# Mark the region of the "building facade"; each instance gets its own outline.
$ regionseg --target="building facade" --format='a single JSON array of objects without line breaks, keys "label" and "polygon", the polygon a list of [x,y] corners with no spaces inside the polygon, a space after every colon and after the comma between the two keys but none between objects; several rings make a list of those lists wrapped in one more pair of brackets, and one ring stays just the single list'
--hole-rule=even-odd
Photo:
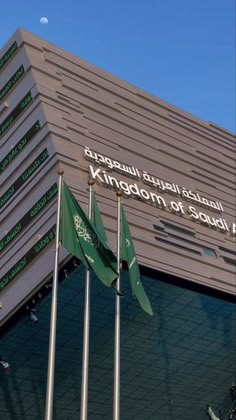
[{"label": "building facade", "polygon": [[[16,32],[2,49],[0,56],[0,220],[0,321],[3,332],[0,353],[11,359],[12,367],[2,379],[0,406],[5,419],[42,419],[47,358],[50,287],[54,263],[57,186],[57,167],[64,168],[64,178],[82,206],[87,212],[88,198],[88,178],[93,179],[98,202],[112,249],[116,251],[116,189],[122,189],[123,200],[144,282],[155,312],[153,319],[140,312],[138,305],[130,296],[127,273],[123,273],[124,294],[122,320],[123,359],[121,420],[140,419],[185,420],[207,418],[205,407],[207,403],[225,411],[230,404],[228,392],[236,374],[235,299],[236,294],[235,251],[236,222],[235,216],[235,136],[214,124],[202,121],[127,83],[122,81],[21,29]],[[61,281],[59,303],[58,352],[59,361],[56,388],[55,419],[78,418],[79,404],[82,332],[83,282],[83,268],[62,249],[60,253]],[[113,325],[114,297],[113,291],[105,289],[94,278],[91,328],[95,330],[91,347],[90,406],[89,419],[110,419],[112,410]],[[28,317],[32,302],[36,304],[39,321],[36,329]]]}]

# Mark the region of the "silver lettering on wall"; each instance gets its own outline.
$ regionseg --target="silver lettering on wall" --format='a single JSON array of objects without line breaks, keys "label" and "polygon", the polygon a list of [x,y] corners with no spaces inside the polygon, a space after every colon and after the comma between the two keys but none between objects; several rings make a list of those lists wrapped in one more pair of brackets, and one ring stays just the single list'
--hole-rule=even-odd
[{"label": "silver lettering on wall", "polygon": [[[95,152],[86,147],[84,148],[84,157],[88,160],[93,162],[97,165],[105,167],[107,170],[89,165],[89,169],[90,177],[96,182],[103,186],[114,190],[121,189],[126,197],[132,197],[152,205],[163,210],[168,210],[181,217],[186,217],[194,222],[199,223],[211,229],[214,229],[225,234],[231,234],[231,236],[236,236],[236,223],[232,223],[230,227],[223,217],[214,217],[196,209],[193,205],[189,205],[186,209],[186,204],[181,201],[173,201],[167,202],[160,193],[166,192],[170,194],[175,195],[189,202],[199,206],[207,208],[214,212],[222,213],[224,210],[222,204],[218,201],[209,200],[198,193],[195,193],[183,187],[160,180],[151,176],[145,171],[141,171],[137,168],[125,165]],[[129,183],[123,180],[119,180],[109,173],[112,169],[129,177],[136,179],[138,183],[142,182],[155,188],[155,192],[142,188],[136,183]]]},{"label": "silver lettering on wall", "polygon": [[84,156],[87,160],[92,161],[98,165],[103,166],[111,170],[121,173],[129,177],[136,178],[140,181],[140,179],[143,183],[148,185],[162,193],[166,192],[170,194],[176,195],[181,197],[185,200],[196,204],[209,209],[216,212],[221,213],[224,211],[222,204],[220,202],[211,200],[201,196],[199,193],[195,193],[190,190],[186,189],[185,187],[181,187],[174,183],[170,183],[159,179],[149,174],[145,171],[141,171],[137,168],[125,165],[108,157],[104,156],[93,151],[89,148],[85,146],[84,152]]}]

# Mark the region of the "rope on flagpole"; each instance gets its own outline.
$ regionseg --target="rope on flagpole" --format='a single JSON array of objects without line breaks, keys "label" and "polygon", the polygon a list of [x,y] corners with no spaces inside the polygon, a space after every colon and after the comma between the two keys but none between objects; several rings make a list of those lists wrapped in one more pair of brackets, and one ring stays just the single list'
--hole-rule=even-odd
[{"label": "rope on flagpole", "polygon": [[[120,420],[120,303],[121,295],[117,292],[115,299],[115,329],[114,352],[114,384],[113,407],[113,420]],[[116,285],[118,292],[121,290],[120,271],[120,264],[121,234],[121,201],[122,193],[119,189],[116,193],[117,199],[117,268],[118,276],[117,280]]]},{"label": "rope on flagpole", "polygon": [[[89,358],[89,345],[90,323],[90,271],[87,267],[86,271],[85,290],[84,315],[84,321],[83,344],[83,350],[82,369],[81,392],[80,420],[87,420],[88,402],[88,380]],[[88,181],[89,189],[89,205],[88,214],[90,220],[92,216],[92,196],[94,181],[90,180]]]}]

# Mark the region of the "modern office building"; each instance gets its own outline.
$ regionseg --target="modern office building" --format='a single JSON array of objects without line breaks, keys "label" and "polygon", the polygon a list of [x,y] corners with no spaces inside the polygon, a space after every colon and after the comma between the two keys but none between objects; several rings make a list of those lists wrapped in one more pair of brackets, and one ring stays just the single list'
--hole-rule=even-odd
[{"label": "modern office building", "polygon": [[[88,204],[88,178],[93,179],[98,203],[112,250],[116,251],[116,189],[122,190],[123,203],[134,241],[144,286],[152,304],[154,317],[147,316],[132,297],[126,270],[122,272],[121,335],[121,420],[207,420],[206,405],[210,404],[217,413],[226,413],[231,405],[230,387],[236,380],[236,288],[235,241],[236,231],[235,208],[235,136],[223,128],[201,120],[103,71],[20,28],[0,51],[0,315],[1,337],[0,352],[2,360],[10,363],[10,369],[0,371],[0,412],[4,420],[38,420],[44,417],[52,274],[54,265],[57,191],[57,168],[63,167],[65,180],[86,212]],[[84,291],[84,267],[61,248],[60,255],[60,286],[59,290],[54,420],[78,419],[80,407],[81,362]],[[91,299],[91,336],[89,382],[89,420],[112,419],[114,328],[114,293],[93,277]]]}]

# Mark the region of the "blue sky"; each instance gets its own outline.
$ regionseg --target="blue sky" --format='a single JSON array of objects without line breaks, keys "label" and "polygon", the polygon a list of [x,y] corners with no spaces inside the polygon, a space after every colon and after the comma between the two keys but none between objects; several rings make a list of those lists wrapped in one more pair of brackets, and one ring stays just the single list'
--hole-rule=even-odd
[{"label": "blue sky", "polygon": [[[235,0],[87,0],[39,0],[1,1],[0,47],[4,44],[16,29],[20,26],[119,77],[207,121],[213,122],[231,131],[235,131]],[[50,22],[46,25],[40,24],[39,19],[45,15]]]}]

